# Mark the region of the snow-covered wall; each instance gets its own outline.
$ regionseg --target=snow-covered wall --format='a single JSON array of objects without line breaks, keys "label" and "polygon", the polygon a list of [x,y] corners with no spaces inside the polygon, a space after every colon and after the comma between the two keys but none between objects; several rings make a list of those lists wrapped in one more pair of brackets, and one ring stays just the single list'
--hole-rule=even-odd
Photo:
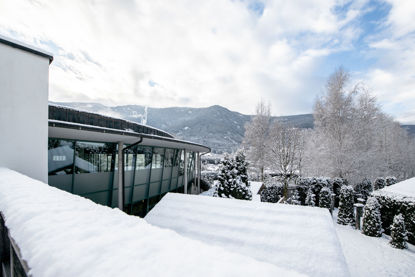
[{"label": "snow-covered wall", "polygon": [[7,167],[25,174],[31,177],[42,181],[47,182],[47,164],[48,120],[48,81],[49,59],[26,51],[9,46],[0,42],[0,166]]},{"label": "snow-covered wall", "polygon": [[5,222],[12,237],[20,248],[21,255],[30,268],[30,275],[36,277],[61,276],[59,277],[106,276],[181,276],[227,276],[304,276],[293,271],[258,261],[248,257],[181,236],[174,231],[160,228],[151,225],[141,218],[127,215],[119,210],[99,205],[85,198],[71,194],[5,168],[0,168],[0,210],[5,218]]}]

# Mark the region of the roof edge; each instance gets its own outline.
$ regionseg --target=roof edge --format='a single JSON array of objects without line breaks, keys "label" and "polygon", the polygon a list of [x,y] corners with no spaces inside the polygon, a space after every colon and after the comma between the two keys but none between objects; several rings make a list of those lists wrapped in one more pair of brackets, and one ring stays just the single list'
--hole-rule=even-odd
[{"label": "roof edge", "polygon": [[49,64],[51,64],[53,60],[53,55],[45,51],[26,44],[22,42],[17,41],[13,39],[4,37],[5,36],[0,35],[0,43],[7,45],[11,47],[19,49],[40,56],[44,57],[49,59]]}]

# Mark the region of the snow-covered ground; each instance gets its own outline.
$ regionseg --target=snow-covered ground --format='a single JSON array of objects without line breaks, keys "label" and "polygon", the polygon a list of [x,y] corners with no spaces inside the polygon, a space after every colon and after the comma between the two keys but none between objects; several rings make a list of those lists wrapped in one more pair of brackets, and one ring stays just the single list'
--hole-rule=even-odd
[{"label": "snow-covered ground", "polygon": [[[119,210],[99,205],[87,199],[68,193],[5,168],[0,168],[0,210],[3,214],[11,235],[19,246],[22,255],[31,269],[30,274],[35,277],[65,276],[189,276],[300,276],[298,273],[236,253],[184,237],[171,230],[164,229],[148,224],[145,220],[125,214]],[[196,214],[191,207],[181,213]],[[173,219],[177,218],[178,214],[174,214]]]},{"label": "snow-covered ground", "polygon": [[250,187],[252,194],[252,201],[261,201],[260,198],[260,194],[259,196],[258,192],[262,185],[262,182],[255,182],[251,181],[250,183]]},{"label": "snow-covered ground", "polygon": [[389,245],[389,239],[386,235],[380,238],[369,237],[364,235],[360,232],[350,226],[344,226],[335,223],[338,236],[352,277],[370,277],[374,276],[379,277],[394,276],[398,277],[405,276],[415,276],[415,247],[409,244],[409,249],[405,250],[395,249]]},{"label": "snow-covered ground", "polygon": [[278,204],[193,195],[169,193],[155,206],[145,218],[150,223],[159,227],[171,229],[184,236],[194,239],[254,258],[259,261],[266,262],[289,270],[293,270],[311,276],[348,276],[348,270],[334,226],[329,211],[321,208]]}]

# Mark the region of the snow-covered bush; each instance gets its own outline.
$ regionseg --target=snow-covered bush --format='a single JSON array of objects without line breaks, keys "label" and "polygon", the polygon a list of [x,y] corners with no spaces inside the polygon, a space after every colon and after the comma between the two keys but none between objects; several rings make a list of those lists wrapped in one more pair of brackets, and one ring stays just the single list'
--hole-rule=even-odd
[{"label": "snow-covered bush", "polygon": [[311,189],[313,194],[314,194],[316,204],[319,203],[319,198],[320,190],[324,187],[328,187],[331,191],[333,186],[332,184],[332,180],[330,178],[324,177],[302,177],[297,179],[296,183],[298,192],[299,192],[300,200],[303,204],[307,205],[305,202],[309,189]]},{"label": "snow-covered bush", "polygon": [[222,160],[220,168],[220,172],[218,176],[217,193],[218,197],[230,198],[250,200],[252,199],[252,194],[250,189],[246,172],[246,165],[245,158],[243,154],[238,153],[234,159],[226,155]]},{"label": "snow-covered bush", "polygon": [[389,176],[387,177],[386,178],[386,186],[390,186],[397,183],[397,178],[393,176]]},{"label": "snow-covered bush", "polygon": [[372,182],[368,179],[366,178],[362,180],[362,182],[357,184],[354,189],[356,194],[359,194],[365,201],[373,191],[373,189]]},{"label": "snow-covered bush", "polygon": [[339,200],[340,190],[342,186],[348,185],[348,183],[347,179],[337,177],[332,179],[332,190],[335,195],[334,200],[334,207],[338,207],[339,205]]},{"label": "snow-covered bush", "polygon": [[354,200],[354,191],[352,186],[344,186],[340,189],[339,204],[339,209],[337,221],[338,224],[347,225],[353,225],[354,221],[354,206],[353,208]]},{"label": "snow-covered bush", "polygon": [[368,236],[376,237],[380,237],[382,234],[382,225],[380,213],[380,206],[378,202],[375,197],[370,197],[367,201],[367,202],[364,208],[362,233]]},{"label": "snow-covered bush", "polygon": [[281,183],[272,183],[266,182],[265,187],[261,190],[260,195],[261,202],[265,202],[276,203],[282,198],[284,185]]},{"label": "snow-covered bush", "polygon": [[394,217],[393,223],[391,227],[391,239],[390,243],[393,247],[401,249],[407,248],[407,242],[406,244],[407,238],[407,233],[405,227],[405,223],[402,214],[399,214]]},{"label": "snow-covered bush", "polygon": [[328,187],[325,187],[321,189],[319,197],[319,207],[326,208],[328,208],[331,212],[331,203],[332,201],[331,196],[332,192],[331,191]]},{"label": "snow-covered bush", "polygon": [[402,214],[404,220],[408,238],[408,242],[415,244],[415,199],[412,197],[406,197],[388,193],[382,190],[379,190],[373,193],[380,205],[380,209],[382,224],[383,230],[384,228],[384,233],[390,235],[391,233],[391,226],[393,222],[395,215]]},{"label": "snow-covered bush", "polygon": [[290,203],[294,205],[301,205],[300,195],[299,194],[298,190],[295,190],[292,196],[291,195]]},{"label": "snow-covered bush", "polygon": [[315,195],[312,190],[311,188],[310,188],[307,193],[307,195],[305,201],[305,205],[310,206],[315,206],[316,204]]},{"label": "snow-covered bush", "polygon": [[386,182],[385,178],[381,177],[379,177],[375,179],[374,184],[374,190],[382,189],[383,188],[386,186]]}]

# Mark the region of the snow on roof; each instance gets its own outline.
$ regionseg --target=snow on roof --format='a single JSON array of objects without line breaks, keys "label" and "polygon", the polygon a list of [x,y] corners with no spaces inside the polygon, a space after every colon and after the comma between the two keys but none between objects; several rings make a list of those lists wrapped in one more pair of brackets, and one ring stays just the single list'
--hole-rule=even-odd
[{"label": "snow on roof", "polygon": [[406,180],[384,188],[373,192],[374,195],[385,195],[397,196],[401,198],[404,197],[412,198],[413,201],[415,201],[415,177]]},{"label": "snow on roof", "polygon": [[302,273],[311,276],[349,276],[348,270],[339,241],[336,234],[330,214],[327,209],[239,200],[168,193],[150,212],[145,218],[150,223],[157,226],[174,230],[180,234],[212,245],[216,245],[237,253],[252,257],[259,261],[265,262]]},{"label": "snow on roof", "polygon": [[184,237],[172,231],[153,226],[138,217],[130,216],[118,210],[96,204],[85,198],[68,193],[5,168],[0,168],[0,208],[11,235],[19,247],[22,256],[30,268],[31,276],[165,276],[255,276],[301,276],[295,272],[282,269],[270,264],[260,262],[248,257]]}]

